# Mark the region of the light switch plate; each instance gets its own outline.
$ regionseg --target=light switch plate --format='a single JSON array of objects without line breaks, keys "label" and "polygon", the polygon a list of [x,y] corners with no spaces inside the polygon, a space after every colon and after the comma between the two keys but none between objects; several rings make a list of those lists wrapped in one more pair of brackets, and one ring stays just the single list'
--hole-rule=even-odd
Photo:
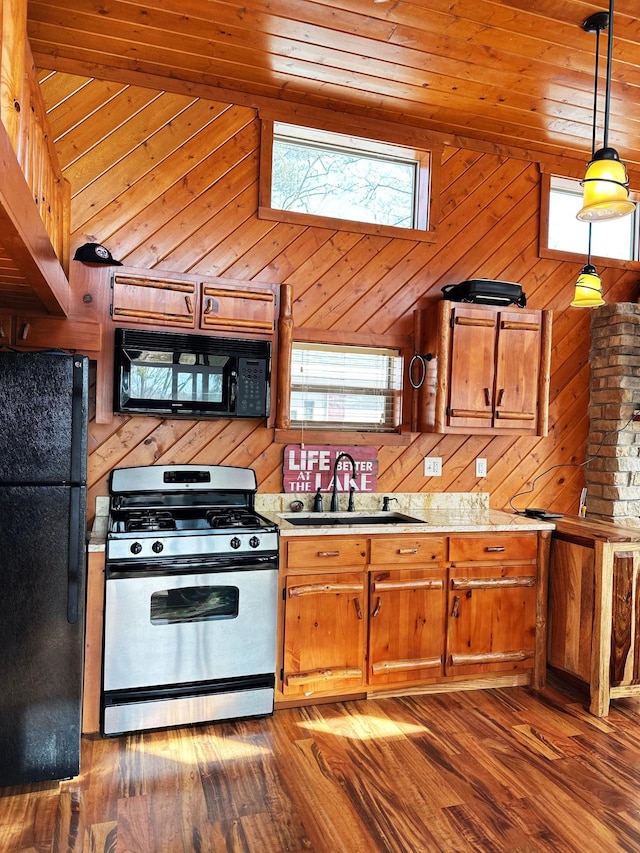
[{"label": "light switch plate", "polygon": [[442,476],[442,459],[439,457],[424,457],[424,476]]}]

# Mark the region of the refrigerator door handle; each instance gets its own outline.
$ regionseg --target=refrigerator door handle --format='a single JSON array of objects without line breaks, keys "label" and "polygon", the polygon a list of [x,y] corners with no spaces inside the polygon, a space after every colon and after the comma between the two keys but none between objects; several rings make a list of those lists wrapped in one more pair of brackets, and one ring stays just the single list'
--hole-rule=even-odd
[{"label": "refrigerator door handle", "polygon": [[81,516],[81,488],[72,487],[70,491],[70,519],[69,544],[67,606],[67,621],[71,624],[75,624],[78,620],[80,602],[79,601],[83,554],[82,547],[77,539],[83,535],[78,522]]}]

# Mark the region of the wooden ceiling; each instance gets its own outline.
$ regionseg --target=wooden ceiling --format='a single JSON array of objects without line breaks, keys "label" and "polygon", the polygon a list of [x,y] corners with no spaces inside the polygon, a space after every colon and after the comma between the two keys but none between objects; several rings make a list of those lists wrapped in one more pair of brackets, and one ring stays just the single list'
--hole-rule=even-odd
[{"label": "wooden ceiling", "polygon": [[[361,0],[150,0],[28,0],[28,33],[37,66],[194,94],[259,106],[277,102],[299,111],[323,109],[388,121],[465,139],[525,152],[533,160],[568,156],[583,159],[590,153],[596,37],[582,30],[581,22],[592,13],[609,9],[607,0],[421,0],[417,2]],[[618,0],[614,16],[613,73],[610,142],[629,166],[640,169],[640,25],[637,0]],[[601,73],[604,77],[607,35],[600,39]]]}]

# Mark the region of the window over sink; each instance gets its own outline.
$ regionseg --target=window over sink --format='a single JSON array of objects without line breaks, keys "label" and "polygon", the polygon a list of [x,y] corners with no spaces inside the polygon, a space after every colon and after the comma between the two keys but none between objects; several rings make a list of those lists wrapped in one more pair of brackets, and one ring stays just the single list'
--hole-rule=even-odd
[{"label": "window over sink", "polygon": [[398,349],[315,343],[293,342],[291,364],[291,388],[290,415],[292,428],[302,428],[391,432],[396,431],[402,421],[402,388],[403,358]]}]

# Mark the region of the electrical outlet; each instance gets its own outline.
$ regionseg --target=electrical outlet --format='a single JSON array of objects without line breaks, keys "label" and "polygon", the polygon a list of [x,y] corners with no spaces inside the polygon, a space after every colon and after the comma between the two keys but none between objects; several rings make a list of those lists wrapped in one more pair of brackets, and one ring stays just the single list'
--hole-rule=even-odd
[{"label": "electrical outlet", "polygon": [[476,458],[476,478],[483,478],[487,476],[487,458]]},{"label": "electrical outlet", "polygon": [[424,476],[442,476],[442,459],[439,457],[424,457]]}]

